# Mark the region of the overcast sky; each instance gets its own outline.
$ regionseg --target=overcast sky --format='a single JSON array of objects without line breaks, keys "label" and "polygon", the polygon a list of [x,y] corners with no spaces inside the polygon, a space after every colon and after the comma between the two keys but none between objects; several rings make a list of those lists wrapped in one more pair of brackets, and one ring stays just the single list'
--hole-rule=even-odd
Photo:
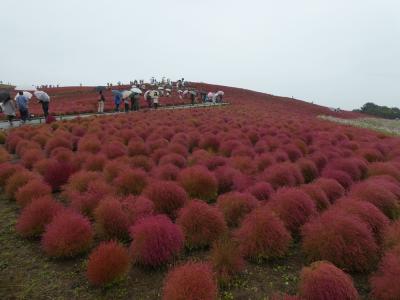
[{"label": "overcast sky", "polygon": [[252,89],[284,96],[291,96],[324,105],[349,109],[358,107],[368,101],[390,106],[400,106],[400,2],[396,0],[251,0],[244,1],[228,0],[70,0],[1,0],[0,37],[0,81],[21,84],[97,85],[113,82],[166,76],[173,79],[184,77],[188,80],[222,84]]}]

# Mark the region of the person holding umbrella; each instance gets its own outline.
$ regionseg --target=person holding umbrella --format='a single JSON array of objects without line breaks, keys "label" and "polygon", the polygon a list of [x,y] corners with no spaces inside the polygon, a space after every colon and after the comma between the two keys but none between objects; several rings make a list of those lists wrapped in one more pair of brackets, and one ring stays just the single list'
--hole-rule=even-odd
[{"label": "person holding umbrella", "polygon": [[119,107],[121,103],[121,99],[122,97],[121,93],[117,93],[117,95],[116,93],[114,98],[115,108],[115,112],[119,112]]},{"label": "person holding umbrella", "polygon": [[34,94],[38,101],[42,106],[43,114],[44,112],[44,117],[47,118],[48,116],[50,98],[48,94],[42,91],[35,91]]},{"label": "person holding umbrella", "polygon": [[103,91],[101,90],[99,91],[98,108],[98,113],[104,113],[104,108],[105,98],[103,94]]},{"label": "person holding umbrella", "polygon": [[17,106],[19,110],[21,118],[23,124],[25,123],[27,119],[29,114],[28,107],[28,98],[24,95],[22,91],[19,91],[18,95],[16,99]]},{"label": "person holding umbrella", "polygon": [[15,101],[11,98],[9,92],[8,94],[7,92],[8,96],[6,94],[2,104],[2,109],[4,114],[6,115],[8,120],[10,124],[10,126],[13,126],[13,120],[16,115],[16,106]]}]

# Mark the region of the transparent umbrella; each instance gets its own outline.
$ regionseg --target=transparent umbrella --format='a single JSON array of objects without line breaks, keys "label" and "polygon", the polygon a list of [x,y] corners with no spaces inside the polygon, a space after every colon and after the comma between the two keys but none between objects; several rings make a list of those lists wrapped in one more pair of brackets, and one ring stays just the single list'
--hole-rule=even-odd
[{"label": "transparent umbrella", "polygon": [[34,94],[36,98],[43,102],[49,102],[50,100],[50,98],[48,94],[43,91],[35,91]]},{"label": "transparent umbrella", "polygon": [[35,91],[37,90],[35,86],[33,85],[20,85],[14,88],[16,89],[14,90],[19,91]]}]

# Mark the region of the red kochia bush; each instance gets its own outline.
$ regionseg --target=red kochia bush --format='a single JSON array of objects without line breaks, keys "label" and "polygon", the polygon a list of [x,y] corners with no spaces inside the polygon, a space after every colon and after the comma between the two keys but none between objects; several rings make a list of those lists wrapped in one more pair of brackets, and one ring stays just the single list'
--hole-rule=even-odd
[{"label": "red kochia bush", "polygon": [[258,182],[254,184],[254,185],[249,188],[248,187],[248,192],[254,196],[257,200],[264,201],[268,200],[273,192],[273,188],[272,187],[269,183],[265,182]]},{"label": "red kochia bush", "polygon": [[389,220],[377,207],[370,203],[365,201],[361,201],[354,198],[343,198],[338,200],[336,204],[331,208],[339,209],[357,217],[362,221],[366,223],[374,235],[374,236],[379,244],[382,241],[384,232],[389,224]]},{"label": "red kochia bush", "polygon": [[299,160],[298,159],[297,164],[304,178],[304,182],[307,183],[311,182],[312,181],[316,178],[317,178],[319,174],[318,170],[314,162],[311,160],[305,159],[303,158]]},{"label": "red kochia bush", "polygon": [[181,171],[178,177],[178,180],[181,185],[187,192],[191,198],[196,198],[207,201],[210,201],[216,198],[218,186],[217,181],[213,173],[210,172],[207,168],[200,166],[196,166],[188,168]]},{"label": "red kochia bush", "polygon": [[117,190],[118,194],[123,195],[127,195],[131,194],[135,195],[139,195],[143,190],[146,186],[148,181],[146,173],[142,170],[138,169],[136,170],[127,170],[122,173],[114,180],[114,184]]},{"label": "red kochia bush", "polygon": [[106,238],[127,239],[129,236],[129,220],[127,214],[123,210],[122,204],[118,199],[110,197],[102,200],[94,212],[96,223],[96,227],[100,234]]},{"label": "red kochia bush", "polygon": [[44,196],[51,195],[51,187],[42,181],[38,179],[35,179],[30,181],[23,186],[18,189],[15,195],[16,202],[21,206],[23,207],[27,205],[36,199],[41,197]]},{"label": "red kochia bush", "polygon": [[371,294],[373,299],[382,300],[393,300],[400,299],[400,287],[399,283],[400,273],[400,245],[388,252],[387,252],[380,263],[378,270],[371,278],[370,281],[372,289]]},{"label": "red kochia bush", "polygon": [[91,284],[99,286],[111,283],[124,277],[128,273],[130,266],[130,259],[128,250],[116,241],[102,242],[90,255],[88,259],[87,271],[86,274],[88,279]]},{"label": "red kochia bush", "polygon": [[32,149],[28,150],[22,155],[21,160],[22,163],[26,168],[31,169],[36,162],[45,158],[45,156],[44,152],[40,149]]},{"label": "red kochia bush", "polygon": [[357,291],[350,276],[345,273],[329,262],[321,261],[312,263],[310,267],[305,267],[301,270],[299,293],[302,299],[315,300],[332,300],[337,299],[358,300],[359,296]]},{"label": "red kochia bush", "polygon": [[163,215],[144,217],[137,221],[130,229],[130,234],[133,240],[130,247],[131,255],[135,263],[152,267],[156,267],[168,262],[178,255],[183,248],[184,244],[184,238],[183,233],[179,226],[172,223],[169,218]]},{"label": "red kochia bush", "polygon": [[316,184],[305,184],[307,185],[302,185],[300,188],[307,194],[309,195],[312,200],[313,200],[318,211],[322,211],[326,209],[330,206],[330,202],[328,197],[322,188]]},{"label": "red kochia bush", "polygon": [[287,186],[295,186],[304,182],[304,179],[300,171],[296,165],[292,163],[282,163],[278,164],[275,164],[266,169],[261,177],[268,182],[276,189],[280,187]]},{"label": "red kochia bush", "polygon": [[176,217],[176,212],[179,208],[183,207],[188,198],[186,191],[175,182],[165,181],[159,181],[157,182],[153,182],[145,189],[144,194],[154,203],[155,211],[162,214],[166,214],[172,217]]},{"label": "red kochia bush", "polygon": [[330,202],[333,203],[337,199],[345,195],[345,190],[337,181],[333,179],[324,178],[320,178],[313,183],[322,189],[328,197]]},{"label": "red kochia bush", "polygon": [[239,250],[244,256],[254,260],[275,258],[284,256],[287,252],[291,241],[291,237],[283,223],[271,210],[266,207],[261,207],[256,209],[245,217],[240,228],[235,231],[234,235],[239,244]]},{"label": "red kochia bush", "polygon": [[8,179],[15,173],[23,169],[24,168],[19,165],[10,163],[7,162],[5,163],[0,164],[0,186],[3,187],[4,187]]},{"label": "red kochia bush", "polygon": [[218,290],[210,264],[204,263],[189,262],[185,264],[174,268],[168,273],[164,282],[162,300],[213,300],[217,299]]},{"label": "red kochia bush", "polygon": [[334,179],[341,184],[345,190],[349,189],[353,183],[353,181],[350,175],[349,176],[346,172],[339,170],[325,168],[322,173],[322,177],[325,178]]},{"label": "red kochia bush", "polygon": [[91,245],[93,238],[93,231],[89,220],[77,212],[72,210],[66,210],[57,214],[53,219],[50,224],[47,225],[41,240],[42,247],[46,254],[53,257],[71,257],[86,251]]},{"label": "red kochia bush", "polygon": [[231,227],[235,227],[239,225],[245,216],[255,208],[258,206],[258,201],[252,195],[247,193],[231,192],[232,193],[227,193],[219,196],[217,200],[217,206],[222,212],[228,225]]},{"label": "red kochia bush", "polygon": [[152,172],[157,179],[162,180],[175,181],[177,178],[180,171],[180,169],[174,165],[170,163],[163,165],[154,168]]},{"label": "red kochia bush", "polygon": [[225,284],[229,282],[231,278],[244,270],[245,265],[245,261],[239,251],[235,251],[238,245],[233,241],[225,237],[220,239],[213,244],[210,257],[210,261],[212,265],[218,279],[221,284]]},{"label": "red kochia bush", "polygon": [[400,214],[400,202],[396,195],[394,194],[378,181],[374,180],[366,180],[354,186],[350,192],[350,195],[373,204],[377,207],[387,216],[392,219],[396,219]]},{"label": "red kochia bush", "polygon": [[300,227],[308,221],[310,217],[314,216],[317,213],[315,204],[311,198],[304,192],[299,188],[282,188],[277,191],[273,196],[271,200],[268,204],[273,211],[278,215],[290,232],[297,233]]},{"label": "red kochia bush", "polygon": [[365,271],[370,269],[376,261],[378,248],[371,231],[366,224],[357,218],[346,213],[334,210],[328,210],[319,217],[306,224],[303,228],[303,243],[302,245],[303,251],[310,260],[327,260],[333,263],[339,267],[351,271]]},{"label": "red kochia bush", "polygon": [[11,176],[10,176],[6,182],[5,189],[5,195],[10,199],[14,199],[18,190],[32,180],[38,179],[38,176],[31,172],[25,171],[19,171],[21,172],[16,172]]},{"label": "red kochia bush", "polygon": [[390,249],[397,246],[400,246],[400,220],[396,220],[398,221],[394,222],[387,228],[386,229],[384,233],[384,245],[386,249]]},{"label": "red kochia bush", "polygon": [[227,227],[222,213],[216,208],[198,200],[191,201],[179,211],[179,215],[176,222],[182,229],[185,236],[186,245],[190,248],[208,246],[227,231]]},{"label": "red kochia bush", "polygon": [[389,162],[377,162],[369,165],[368,170],[368,176],[372,177],[373,176],[385,175],[389,175],[396,179],[396,180],[400,182],[400,171],[393,163]]},{"label": "red kochia bush", "polygon": [[121,200],[122,205],[124,210],[128,217],[130,225],[134,225],[136,221],[144,217],[150,216],[153,215],[154,211],[154,203],[150,200],[144,196],[140,196],[136,197],[131,195]]},{"label": "red kochia bush", "polygon": [[18,218],[16,226],[16,230],[21,236],[26,237],[33,237],[42,234],[47,224],[50,223],[54,216],[62,210],[63,206],[59,203],[53,200],[53,198],[49,196],[45,196],[37,199],[33,202],[27,205],[22,211]]},{"label": "red kochia bush", "polygon": [[49,159],[45,169],[44,168],[43,174],[44,180],[51,186],[53,191],[59,191],[62,186],[67,183],[68,179],[75,170],[71,163],[67,162],[61,162],[53,159]]}]

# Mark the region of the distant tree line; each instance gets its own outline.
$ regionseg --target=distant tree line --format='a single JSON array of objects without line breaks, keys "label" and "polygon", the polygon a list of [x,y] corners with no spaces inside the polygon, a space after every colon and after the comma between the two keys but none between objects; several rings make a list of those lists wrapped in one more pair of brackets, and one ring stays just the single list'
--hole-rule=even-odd
[{"label": "distant tree line", "polygon": [[371,102],[368,102],[361,107],[361,109],[358,109],[354,110],[354,111],[363,113],[383,118],[389,119],[393,119],[400,118],[400,109],[396,107],[391,108],[386,106],[380,106],[375,104]]}]

